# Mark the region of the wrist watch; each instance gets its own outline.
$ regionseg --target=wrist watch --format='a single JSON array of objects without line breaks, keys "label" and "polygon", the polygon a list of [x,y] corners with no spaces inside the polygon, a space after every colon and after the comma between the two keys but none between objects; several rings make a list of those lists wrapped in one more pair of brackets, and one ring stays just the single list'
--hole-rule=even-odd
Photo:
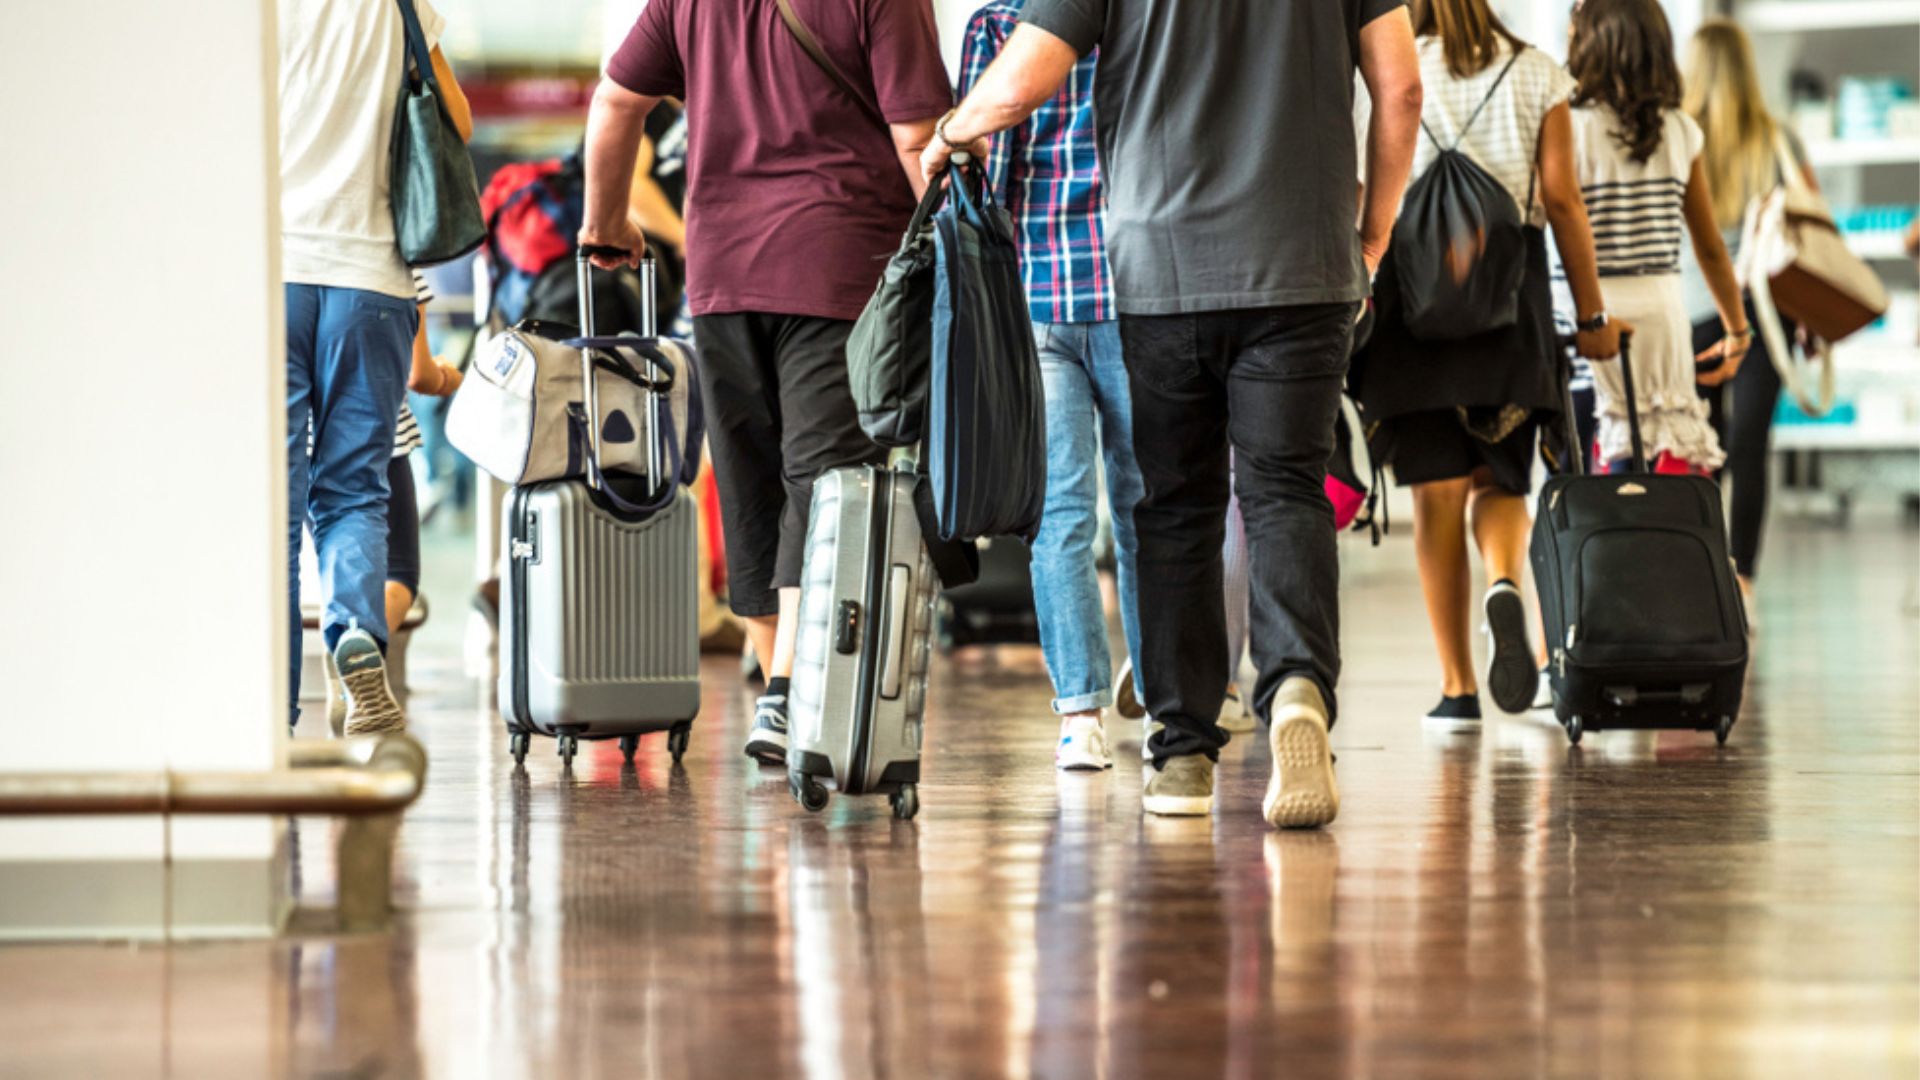
[{"label": "wrist watch", "polygon": [[1604,329],[1610,322],[1610,316],[1604,309],[1589,319],[1575,321],[1576,330],[1580,332],[1591,332]]}]

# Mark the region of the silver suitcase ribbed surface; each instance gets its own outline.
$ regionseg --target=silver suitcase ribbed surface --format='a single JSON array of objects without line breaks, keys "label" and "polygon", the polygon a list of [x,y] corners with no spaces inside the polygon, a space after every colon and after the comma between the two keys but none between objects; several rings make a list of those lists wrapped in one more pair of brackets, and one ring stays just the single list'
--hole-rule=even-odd
[{"label": "silver suitcase ribbed surface", "polygon": [[892,797],[896,814],[909,818],[917,808],[917,784],[937,579],[925,549],[914,505],[915,474],[872,466],[832,471],[816,481],[805,553],[800,615],[791,688],[789,767],[792,791],[810,810],[825,807],[824,784],[848,794],[883,793]]},{"label": "silver suitcase ribbed surface", "polygon": [[581,481],[557,481],[516,489],[507,495],[505,550],[510,564],[502,589],[500,707],[509,725],[547,735],[570,733],[586,739],[663,731],[693,719],[700,703],[696,580],[697,508],[683,489],[669,507],[641,521],[627,521],[601,505]]}]

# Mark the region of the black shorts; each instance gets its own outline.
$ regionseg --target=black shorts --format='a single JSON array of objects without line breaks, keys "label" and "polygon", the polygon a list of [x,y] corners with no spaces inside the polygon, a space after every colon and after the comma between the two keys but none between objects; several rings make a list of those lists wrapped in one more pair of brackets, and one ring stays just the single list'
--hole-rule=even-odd
[{"label": "black shorts", "polygon": [[777,614],[779,588],[799,586],[814,479],[833,468],[886,461],[887,451],[873,444],[860,429],[846,370],[846,344],[853,325],[851,321],[807,316],[755,313],[699,315],[694,320],[711,456],[721,505],[731,608],[743,617]]},{"label": "black shorts", "polygon": [[1483,468],[1489,471],[1493,485],[1522,496],[1530,492],[1533,461],[1539,426],[1537,418],[1529,417],[1500,440],[1491,443],[1469,431],[1456,408],[1448,408],[1395,416],[1382,425],[1387,460],[1400,487],[1473,476]]}]

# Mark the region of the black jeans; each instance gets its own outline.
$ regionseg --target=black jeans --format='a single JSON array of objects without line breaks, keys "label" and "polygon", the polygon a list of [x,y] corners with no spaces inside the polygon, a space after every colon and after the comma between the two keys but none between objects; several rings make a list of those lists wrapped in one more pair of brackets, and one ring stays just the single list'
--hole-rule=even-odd
[{"label": "black jeans", "polygon": [[1121,316],[1121,330],[1131,395],[1135,452],[1146,493],[1134,511],[1140,632],[1138,680],[1149,714],[1166,726],[1151,741],[1156,762],[1186,753],[1215,756],[1228,737],[1217,725],[1228,669],[1221,555],[1229,496],[1229,449],[1250,552],[1251,652],[1259,673],[1252,702],[1263,719],[1279,684],[1296,674],[1314,679],[1332,710],[1338,671],[1338,553],[1332,506],[1323,489],[1358,305],[1334,303],[1170,316]]},{"label": "black jeans", "polygon": [[[1738,575],[1754,578],[1768,502],[1768,461],[1771,429],[1783,386],[1764,339],[1757,330],[1749,350],[1734,378],[1718,387],[1699,387],[1700,395],[1709,401],[1711,423],[1727,456],[1720,479],[1731,484],[1729,527],[1731,551]],[[1695,353],[1710,347],[1724,335],[1718,318],[1697,323],[1693,330]],[[1796,331],[1794,323],[1783,320],[1783,333],[1790,343]],[[1758,327],[1757,315],[1748,301],[1747,314],[1749,325]]]},{"label": "black jeans", "polygon": [[887,451],[874,445],[860,428],[847,374],[845,347],[853,325],[851,321],[785,314],[732,313],[696,316],[695,326],[710,450],[721,504],[731,609],[743,617],[777,615],[779,588],[799,586],[814,480],[833,468],[886,461]]}]

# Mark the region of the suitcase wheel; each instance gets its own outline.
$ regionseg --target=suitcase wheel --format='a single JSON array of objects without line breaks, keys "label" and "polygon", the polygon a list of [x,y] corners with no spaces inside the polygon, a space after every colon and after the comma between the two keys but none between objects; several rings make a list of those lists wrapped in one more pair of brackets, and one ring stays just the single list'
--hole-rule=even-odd
[{"label": "suitcase wheel", "polygon": [[1717,745],[1724,745],[1728,739],[1735,722],[1732,716],[1723,715],[1719,718],[1715,730]]},{"label": "suitcase wheel", "polygon": [[812,813],[817,813],[825,809],[829,800],[829,794],[825,787],[808,775],[800,772],[789,772],[790,792],[803,808]]},{"label": "suitcase wheel", "polygon": [[1584,731],[1583,719],[1577,714],[1568,718],[1566,725],[1566,731],[1570,744],[1577,746],[1581,742]]},{"label": "suitcase wheel", "polygon": [[902,785],[889,797],[894,816],[900,820],[911,820],[916,816],[919,806],[917,794],[917,784],[907,783]]},{"label": "suitcase wheel", "polygon": [[619,741],[619,747],[625,763],[632,764],[639,745],[639,736],[635,734],[629,734],[621,737]]},{"label": "suitcase wheel", "polygon": [[688,747],[690,739],[690,724],[686,723],[674,725],[670,730],[668,736],[668,747],[674,764],[680,764]]},{"label": "suitcase wheel", "polygon": [[510,732],[509,748],[517,766],[523,766],[525,759],[530,748],[530,733],[524,730],[515,729]]},{"label": "suitcase wheel", "polygon": [[562,758],[564,766],[570,769],[578,750],[578,740],[576,736],[570,733],[563,733],[558,736],[558,754]]}]

